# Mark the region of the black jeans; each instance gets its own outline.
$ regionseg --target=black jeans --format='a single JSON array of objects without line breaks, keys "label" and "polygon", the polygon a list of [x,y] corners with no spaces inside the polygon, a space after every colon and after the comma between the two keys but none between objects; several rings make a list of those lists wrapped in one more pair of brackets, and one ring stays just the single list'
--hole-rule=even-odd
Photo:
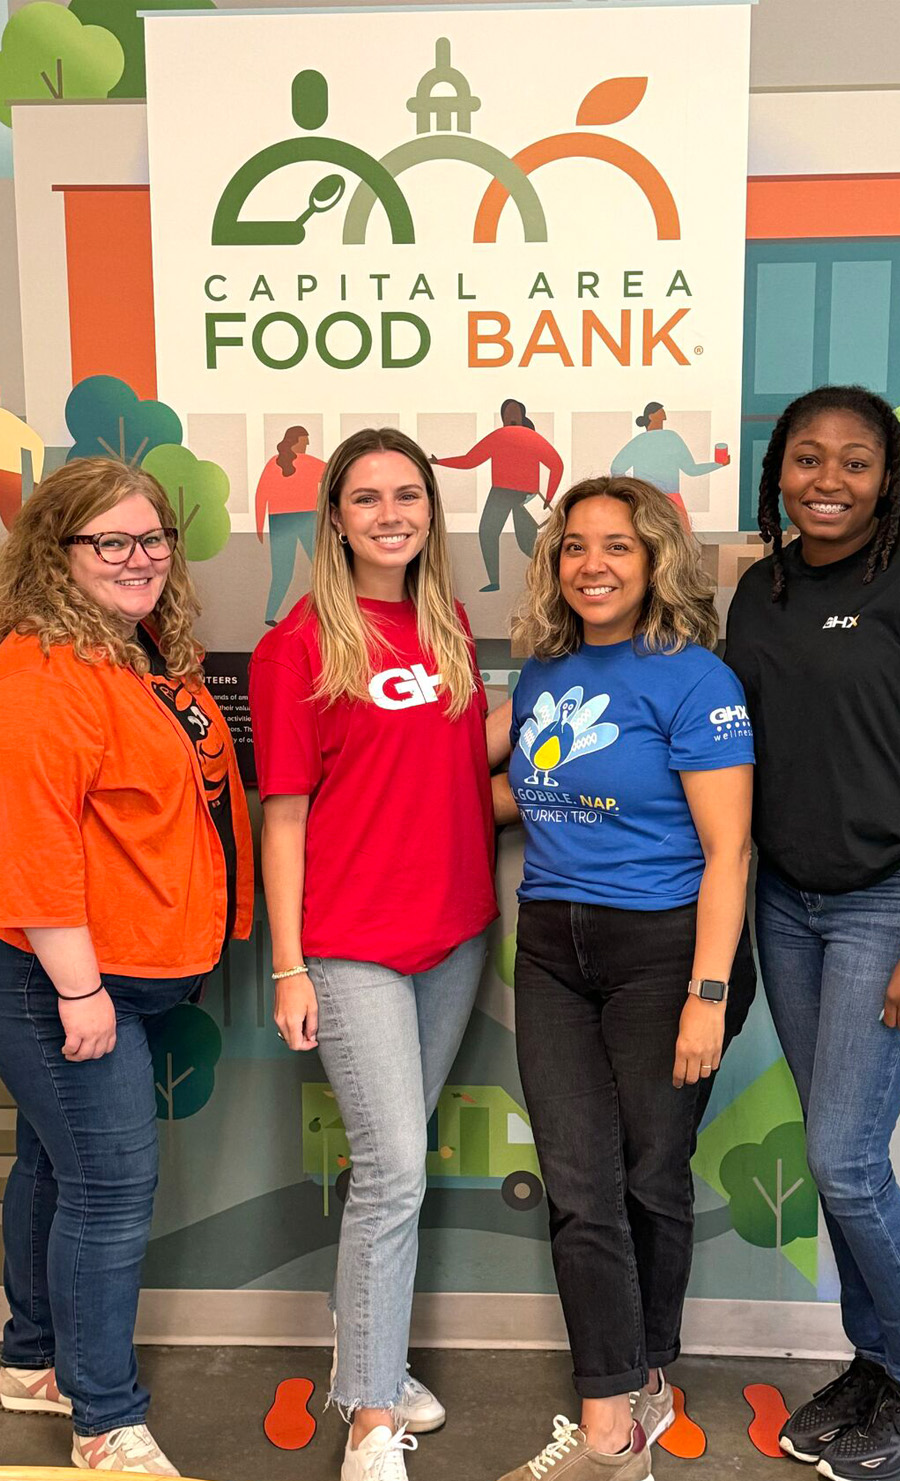
[{"label": "black jeans", "polygon": [[[632,1391],[647,1382],[649,1368],[670,1364],[679,1354],[681,1320],[692,1255],[693,1193],[690,1159],[712,1081],[676,1090],[672,1084],[675,1044],[694,952],[696,905],[651,913],[555,901],[529,901],[520,906],[516,968],[516,1030],[519,1068],[548,1198],[553,1259],[573,1357],[575,1390],[584,1398],[601,1398]],[[726,1018],[726,1045],[741,1028],[754,996],[756,977],[746,922],[733,966]]]}]

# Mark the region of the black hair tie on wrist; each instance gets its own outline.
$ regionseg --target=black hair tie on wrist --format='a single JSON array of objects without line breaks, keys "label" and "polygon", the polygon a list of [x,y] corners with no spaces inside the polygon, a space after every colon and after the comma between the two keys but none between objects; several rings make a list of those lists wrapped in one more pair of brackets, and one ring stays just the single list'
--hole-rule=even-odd
[{"label": "black hair tie on wrist", "polygon": [[63,1001],[78,1001],[86,999],[96,995],[105,988],[102,980],[98,987],[90,992],[85,994],[69,996],[57,992],[57,996]]}]

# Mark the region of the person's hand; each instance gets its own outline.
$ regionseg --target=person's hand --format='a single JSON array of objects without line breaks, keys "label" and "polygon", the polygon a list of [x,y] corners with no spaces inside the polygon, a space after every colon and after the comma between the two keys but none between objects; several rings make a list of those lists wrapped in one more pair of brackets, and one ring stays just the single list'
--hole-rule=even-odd
[{"label": "person's hand", "polygon": [[682,1011],[676,1048],[673,1075],[673,1086],[680,1089],[686,1084],[690,1085],[707,1078],[718,1069],[721,1058],[724,1035],[724,1004],[702,1000],[689,994]]},{"label": "person's hand", "polygon": [[280,1035],[292,1050],[305,1051],[317,1047],[318,1005],[315,990],[307,972],[294,977],[279,980],[276,984],[274,1012],[274,1019]]},{"label": "person's hand", "polygon": [[104,988],[101,992],[81,1000],[58,997],[59,1016],[66,1035],[61,1054],[70,1062],[79,1062],[101,1058],[112,1051],[116,1042],[116,1019],[114,1006],[108,993]]},{"label": "person's hand", "polygon": [[886,991],[884,1003],[883,1021],[886,1027],[894,1029],[900,1028],[900,964],[898,964],[892,974]]}]

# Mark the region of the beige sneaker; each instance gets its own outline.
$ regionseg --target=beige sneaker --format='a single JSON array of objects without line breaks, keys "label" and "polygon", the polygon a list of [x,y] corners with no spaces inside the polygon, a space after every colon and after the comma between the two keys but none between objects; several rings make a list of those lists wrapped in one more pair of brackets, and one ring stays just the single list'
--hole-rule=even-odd
[{"label": "beige sneaker", "polygon": [[503,1477],[500,1481],[539,1481],[552,1475],[553,1481],[565,1476],[567,1481],[653,1481],[650,1466],[650,1454],[641,1424],[634,1422],[629,1450],[613,1455],[604,1454],[590,1447],[582,1430],[560,1414],[554,1421],[553,1440],[534,1458]]},{"label": "beige sneaker", "polygon": [[164,1454],[145,1425],[122,1427],[100,1435],[87,1437],[73,1435],[72,1465],[78,1468],[177,1477],[181,1475]]},{"label": "beige sneaker", "polygon": [[648,1445],[652,1445],[675,1421],[674,1392],[660,1369],[661,1387],[654,1395],[645,1388],[631,1394],[632,1412],[633,1419],[639,1422],[645,1433]]},{"label": "beige sneaker", "polygon": [[58,1390],[54,1368],[29,1369],[1,1366],[0,1371],[0,1407],[10,1412],[35,1412],[70,1416],[72,1411],[71,1401]]}]

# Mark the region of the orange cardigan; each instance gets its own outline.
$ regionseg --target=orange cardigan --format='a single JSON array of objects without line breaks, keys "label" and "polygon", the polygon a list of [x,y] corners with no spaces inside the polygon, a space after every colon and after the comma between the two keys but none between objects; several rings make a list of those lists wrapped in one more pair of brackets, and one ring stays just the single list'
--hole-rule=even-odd
[{"label": "orange cardigan", "polygon": [[[102,972],[155,979],[203,974],[215,965],[223,948],[227,905],[226,868],[221,844],[208,808],[199,761],[177,718],[154,697],[150,682],[129,669],[79,661],[69,646],[57,646],[44,658],[36,637],[11,634],[0,645],[0,940],[28,952],[27,927],[89,927]],[[235,937],[246,938],[251,931],[253,902],[253,860],[247,807],[228,727],[211,696],[203,688],[195,697],[226,750],[237,856]]]}]

